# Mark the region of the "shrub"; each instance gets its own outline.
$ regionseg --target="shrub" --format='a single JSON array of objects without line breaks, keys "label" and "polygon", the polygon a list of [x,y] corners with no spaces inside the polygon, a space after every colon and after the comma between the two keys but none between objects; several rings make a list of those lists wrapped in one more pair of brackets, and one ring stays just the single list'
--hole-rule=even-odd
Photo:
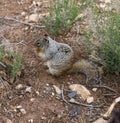
[{"label": "shrub", "polygon": [[10,70],[10,76],[11,78],[15,78],[17,76],[18,72],[20,72],[21,69],[23,65],[22,61],[22,57],[20,55],[16,54],[14,54],[14,58],[13,65]]},{"label": "shrub", "polygon": [[82,18],[80,18],[76,19],[76,18],[80,13],[86,5],[88,3],[84,1],[89,1],[87,0],[83,0],[82,4],[80,5],[82,6],[78,6],[77,4],[78,0],[72,0],[72,3],[70,3],[70,0],[53,0],[54,4],[55,5],[51,5],[50,8],[50,16],[47,17],[45,23],[45,24],[47,28],[52,34],[56,35],[60,33],[60,31],[62,31],[64,29],[68,28],[72,25],[78,20]]},{"label": "shrub", "polygon": [[105,67],[110,71],[115,71],[120,72],[120,15],[119,15],[115,13],[109,13],[108,17],[109,17],[108,23],[104,31],[103,36],[104,41],[102,45],[101,52],[101,57],[104,61],[105,63]]},{"label": "shrub", "polygon": [[[106,69],[111,72],[120,72],[120,15],[114,12],[110,11],[100,11],[98,12],[95,8],[94,15],[95,13],[95,18],[94,25],[96,25],[95,27],[95,31],[91,30],[90,31],[86,36],[89,43],[92,48],[90,47],[90,50],[93,51],[95,50],[96,53],[94,54],[97,56],[93,57],[92,55],[92,58],[100,59],[98,61],[103,64]],[[94,45],[94,42],[97,42],[96,45]]]},{"label": "shrub", "polygon": [[1,62],[4,55],[4,49],[1,45],[0,47],[0,62]]},{"label": "shrub", "polygon": [[16,77],[18,73],[21,69],[23,65],[22,61],[22,57],[18,54],[14,53],[12,53],[9,51],[4,51],[4,47],[1,46],[0,49],[0,62],[6,64],[6,69],[7,69],[9,73],[11,78],[15,78]]}]

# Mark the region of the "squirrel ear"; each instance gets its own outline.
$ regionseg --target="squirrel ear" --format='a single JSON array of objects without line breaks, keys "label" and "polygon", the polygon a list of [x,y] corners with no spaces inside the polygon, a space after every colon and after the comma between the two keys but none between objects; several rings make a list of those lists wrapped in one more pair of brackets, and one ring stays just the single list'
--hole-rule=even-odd
[{"label": "squirrel ear", "polygon": [[46,42],[48,42],[48,35],[46,34],[44,34],[44,39],[42,39]]},{"label": "squirrel ear", "polygon": [[43,40],[47,45],[49,42],[50,41],[46,38],[44,38]]},{"label": "squirrel ear", "polygon": [[44,34],[45,37],[48,37],[48,34]]}]

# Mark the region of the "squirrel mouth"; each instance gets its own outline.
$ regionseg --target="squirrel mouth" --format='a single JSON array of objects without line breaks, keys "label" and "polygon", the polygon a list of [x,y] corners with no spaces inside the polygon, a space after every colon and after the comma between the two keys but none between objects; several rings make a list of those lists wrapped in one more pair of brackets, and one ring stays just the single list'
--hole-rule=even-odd
[{"label": "squirrel mouth", "polygon": [[39,53],[41,52],[41,49],[40,48],[36,48],[36,52]]}]

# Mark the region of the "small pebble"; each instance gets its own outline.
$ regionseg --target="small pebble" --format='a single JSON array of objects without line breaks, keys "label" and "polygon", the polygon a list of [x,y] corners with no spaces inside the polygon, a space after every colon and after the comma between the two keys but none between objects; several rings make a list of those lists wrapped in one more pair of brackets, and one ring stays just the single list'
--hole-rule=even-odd
[{"label": "small pebble", "polygon": [[33,102],[34,102],[35,98],[31,98],[30,101]]},{"label": "small pebble", "polygon": [[25,108],[24,110],[23,107],[21,105],[17,105],[19,106],[16,106],[16,110],[17,108],[22,114],[26,114]]},{"label": "small pebble", "polygon": [[32,91],[32,87],[28,87],[30,86],[26,87],[25,93],[26,92],[27,92],[31,93]]},{"label": "small pebble", "polygon": [[52,96],[56,95],[54,94],[56,93],[52,92]]},{"label": "small pebble", "polygon": [[97,91],[97,88],[93,88],[92,91],[95,92]]},{"label": "small pebble", "polygon": [[39,91],[36,91],[36,93],[39,97],[40,94]]},{"label": "small pebble", "polygon": [[46,85],[47,86],[49,86],[48,82]]},{"label": "small pebble", "polygon": [[31,119],[27,121],[30,123],[33,123],[33,119]]},{"label": "small pebble", "polygon": [[41,117],[42,120],[46,120],[47,118],[44,116]]},{"label": "small pebble", "polygon": [[76,96],[78,94],[74,91],[68,94],[69,99],[70,98],[72,98]]},{"label": "small pebble", "polygon": [[15,88],[15,89],[19,90],[23,88],[23,85],[22,84],[18,84]]},{"label": "small pebble", "polygon": [[7,118],[6,123],[14,123],[9,119],[8,120]]},{"label": "small pebble", "polygon": [[39,16],[36,12],[35,14],[31,14],[28,18],[28,22],[37,23],[39,20]]},{"label": "small pebble", "polygon": [[20,105],[16,106],[16,109],[21,109],[22,107],[23,106]]},{"label": "small pebble", "polygon": [[23,114],[26,114],[26,110],[22,108],[21,110],[20,108],[20,112]]},{"label": "small pebble", "polygon": [[22,16],[26,16],[24,15],[27,13],[23,12],[21,14]]}]

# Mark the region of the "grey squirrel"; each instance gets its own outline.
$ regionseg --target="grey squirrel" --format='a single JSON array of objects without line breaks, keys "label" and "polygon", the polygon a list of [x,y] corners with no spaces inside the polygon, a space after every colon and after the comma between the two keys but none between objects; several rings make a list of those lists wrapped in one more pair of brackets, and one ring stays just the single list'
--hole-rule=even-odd
[{"label": "grey squirrel", "polygon": [[43,64],[47,65],[48,69],[48,71],[47,72],[55,76],[59,76],[63,74],[68,71],[71,72],[81,72],[85,74],[87,76],[88,80],[96,77],[96,72],[93,65],[89,62],[88,61],[83,59],[79,61],[75,62],[74,61],[74,52],[71,47],[67,44],[63,43],[60,43],[54,40],[48,36],[43,37],[45,38],[36,41],[35,44],[36,50],[36,54],[41,57],[44,61],[45,63]]}]

